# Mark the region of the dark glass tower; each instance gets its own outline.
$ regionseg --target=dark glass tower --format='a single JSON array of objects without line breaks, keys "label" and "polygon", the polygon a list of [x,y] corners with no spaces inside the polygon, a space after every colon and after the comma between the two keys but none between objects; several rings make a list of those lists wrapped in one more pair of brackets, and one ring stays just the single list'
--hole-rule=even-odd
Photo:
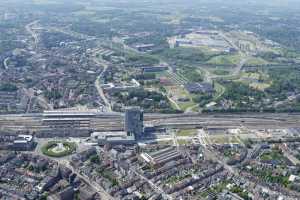
[{"label": "dark glass tower", "polygon": [[143,111],[138,107],[129,107],[131,108],[127,108],[125,112],[125,121],[124,128],[127,133],[128,136],[133,135],[137,138],[141,138],[143,133]]}]

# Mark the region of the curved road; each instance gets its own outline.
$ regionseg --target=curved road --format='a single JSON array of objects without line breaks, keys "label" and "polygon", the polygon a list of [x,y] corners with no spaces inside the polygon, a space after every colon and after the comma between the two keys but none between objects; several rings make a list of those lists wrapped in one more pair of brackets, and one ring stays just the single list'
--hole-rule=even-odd
[{"label": "curved road", "polygon": [[105,63],[105,61],[100,62],[96,57],[93,58],[94,62],[96,62],[99,66],[103,66],[104,67],[103,70],[97,78],[95,82],[95,86],[99,94],[99,95],[103,101],[108,112],[111,112],[112,111],[112,107],[109,101],[105,95],[103,90],[101,86],[101,79],[103,79],[103,77],[108,68],[109,67],[107,63]]}]

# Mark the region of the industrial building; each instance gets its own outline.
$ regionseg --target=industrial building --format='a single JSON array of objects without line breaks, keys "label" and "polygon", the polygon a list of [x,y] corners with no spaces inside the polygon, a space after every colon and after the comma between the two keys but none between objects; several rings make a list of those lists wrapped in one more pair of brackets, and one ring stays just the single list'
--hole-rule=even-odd
[{"label": "industrial building", "polygon": [[143,73],[151,73],[160,72],[168,70],[168,67],[166,66],[151,66],[149,67],[143,67],[142,70]]},{"label": "industrial building", "polygon": [[130,83],[110,83],[102,85],[103,90],[107,93],[111,94],[120,93],[118,92],[133,91],[139,89],[141,86],[139,82],[135,79],[132,79]]},{"label": "industrial building", "polygon": [[90,125],[91,118],[96,116],[96,111],[91,112],[73,111],[74,110],[69,111],[63,110],[65,111],[44,111],[43,115],[42,124],[44,126],[43,130],[37,131],[36,134],[37,137],[49,137],[50,134],[51,136],[52,137],[66,137],[73,136],[78,137],[89,136],[91,128]]},{"label": "industrial building", "polygon": [[136,45],[135,47],[138,51],[143,52],[148,52],[152,50],[154,50],[152,49],[156,46],[153,44],[138,44],[140,45]]},{"label": "industrial building", "polygon": [[13,145],[13,149],[19,151],[28,151],[33,149],[34,147],[34,141],[33,136],[29,135],[18,135],[18,137],[14,140]]},{"label": "industrial building", "polygon": [[140,156],[141,159],[148,164],[152,165],[153,166],[159,166],[164,164],[172,160],[176,160],[180,158],[182,158],[182,154],[175,149],[174,147],[170,147],[170,148],[163,149],[154,153],[149,154],[147,153],[141,153]]},{"label": "industrial building", "polygon": [[124,144],[124,145],[128,144],[132,144],[136,143],[136,141],[134,135],[132,135],[128,136],[126,132],[122,131],[118,131],[114,132],[95,132],[91,134],[91,138],[95,141],[100,145],[110,144],[114,145],[115,144]]},{"label": "industrial building", "polygon": [[214,92],[214,89],[212,84],[208,83],[201,83],[196,82],[192,83],[189,83],[185,85],[186,90],[190,93],[206,93],[210,94]]}]

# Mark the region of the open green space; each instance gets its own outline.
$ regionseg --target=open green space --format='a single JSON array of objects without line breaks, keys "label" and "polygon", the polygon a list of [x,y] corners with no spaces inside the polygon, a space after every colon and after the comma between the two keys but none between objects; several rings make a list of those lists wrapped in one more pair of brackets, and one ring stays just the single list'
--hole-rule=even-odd
[{"label": "open green space", "polygon": [[173,141],[171,140],[161,140],[157,142],[159,145],[166,145],[170,146],[173,145]]},{"label": "open green space", "polygon": [[197,48],[193,48],[177,47],[179,48],[167,49],[166,49],[159,54],[159,56],[169,61],[176,61],[176,64],[197,64],[204,63],[211,59],[212,57],[218,55],[210,52],[200,50],[202,49]]},{"label": "open green space", "polygon": [[193,101],[189,100],[191,101],[183,102],[179,102],[178,104],[181,110],[184,111],[191,107],[195,106],[196,105]]},{"label": "open green space", "polygon": [[253,58],[248,59],[246,63],[244,64],[247,66],[263,66],[268,64],[270,63],[262,58],[258,57],[251,57]]},{"label": "open green space", "polygon": [[[192,95],[189,94],[183,87],[177,86],[166,86],[164,87],[166,91],[170,97],[171,98],[175,101],[178,106],[179,106],[180,110],[184,111],[189,108],[195,106],[196,104],[193,100]],[[175,109],[177,109],[177,107],[174,102],[171,101],[172,107]],[[180,101],[179,99],[185,99],[184,101]]]},{"label": "open green space", "polygon": [[180,146],[189,145],[191,144],[191,140],[180,139],[178,140],[177,141]]},{"label": "open green space", "polygon": [[217,69],[213,71],[213,74],[221,76],[229,75],[231,73],[227,70],[219,69]]},{"label": "open green space", "polygon": [[154,56],[153,56],[146,54],[142,54],[128,53],[125,57],[128,63],[132,66],[137,66],[141,65],[145,66],[146,65],[151,66],[159,63],[159,60]]},{"label": "open green space", "polygon": [[181,129],[175,134],[178,136],[196,136],[197,134],[197,129]]},{"label": "open green space", "polygon": [[180,67],[177,72],[178,75],[183,77],[191,82],[202,82],[203,80],[203,74],[199,72],[200,71],[196,69],[196,68],[188,66],[183,66],[185,67]]},{"label": "open green space", "polygon": [[261,160],[264,161],[276,161],[281,164],[284,164],[286,160],[286,159],[281,151],[282,150],[275,149],[270,150],[272,151],[267,151],[263,153],[260,157]]},{"label": "open green space", "polygon": [[216,144],[239,144],[240,142],[235,136],[223,135],[219,135],[217,136],[213,136],[209,137],[209,138],[211,142],[211,143]]},{"label": "open green space", "polygon": [[244,72],[242,73],[241,73],[239,81],[245,84],[250,86],[252,88],[258,90],[263,91],[271,86],[271,80],[269,80],[269,76],[265,73],[261,72],[247,72],[249,73]]},{"label": "open green space", "polygon": [[224,86],[217,82],[214,83],[214,88],[216,92],[215,91],[214,100],[217,100],[225,93],[226,89]]},{"label": "open green space", "polygon": [[228,66],[237,65],[241,60],[241,56],[238,54],[234,54],[236,55],[222,55],[216,56],[212,58],[208,61],[207,60],[207,64],[215,65]]},{"label": "open green space", "polygon": [[224,156],[227,157],[231,157],[235,155],[236,155],[236,151],[235,151],[232,149],[225,149],[223,153]]}]

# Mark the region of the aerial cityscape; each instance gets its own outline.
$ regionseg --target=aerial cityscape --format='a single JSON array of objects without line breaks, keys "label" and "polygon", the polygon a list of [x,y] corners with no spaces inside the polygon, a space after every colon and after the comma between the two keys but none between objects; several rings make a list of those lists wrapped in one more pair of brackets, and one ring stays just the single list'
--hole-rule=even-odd
[{"label": "aerial cityscape", "polygon": [[242,0],[4,0],[0,0],[0,200],[296,200],[300,198],[300,0]]}]

